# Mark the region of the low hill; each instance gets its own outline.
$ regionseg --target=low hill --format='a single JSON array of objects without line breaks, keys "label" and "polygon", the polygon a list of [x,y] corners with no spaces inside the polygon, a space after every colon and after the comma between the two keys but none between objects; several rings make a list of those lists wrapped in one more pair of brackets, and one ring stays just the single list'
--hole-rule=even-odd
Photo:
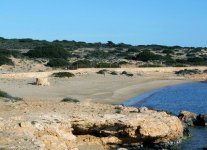
[{"label": "low hill", "polygon": [[[0,38],[0,47],[1,61],[0,65],[6,64],[10,65],[14,64],[8,60],[11,56],[20,58],[37,60],[39,59],[43,59],[50,64],[45,63],[46,66],[55,67],[66,67],[75,69],[78,68],[82,68],[101,67],[110,68],[111,66],[116,67],[120,67],[124,65],[130,66],[141,67],[148,67],[171,66],[181,67],[186,66],[194,66],[198,65],[201,66],[207,64],[207,48],[203,47],[186,47],[174,46],[152,45],[134,45],[126,44],[122,43],[116,44],[110,41],[106,43],[91,43],[81,42],[62,40],[63,41],[56,40],[51,42],[44,40],[22,39],[10,39]],[[65,63],[60,63],[59,65],[55,65],[55,62],[58,60]],[[8,62],[10,63],[3,63]]]}]

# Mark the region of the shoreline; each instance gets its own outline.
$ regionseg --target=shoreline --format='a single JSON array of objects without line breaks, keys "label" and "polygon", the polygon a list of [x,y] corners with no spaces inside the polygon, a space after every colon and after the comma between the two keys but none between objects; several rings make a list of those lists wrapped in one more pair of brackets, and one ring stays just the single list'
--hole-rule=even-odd
[{"label": "shoreline", "polygon": [[[49,143],[55,143],[57,148],[61,146],[74,148],[79,147],[83,149],[89,148],[91,144],[96,147],[101,145],[101,149],[109,149],[110,146],[116,146],[130,144],[133,139],[137,145],[144,146],[146,138],[154,144],[158,142],[158,146],[163,143],[169,146],[168,144],[176,144],[183,136],[183,127],[181,121],[175,116],[171,116],[165,112],[161,112],[144,108],[124,107],[120,105],[131,98],[153,90],[163,88],[168,86],[191,82],[192,80],[182,77],[177,76],[172,72],[140,72],[126,70],[130,73],[134,73],[132,78],[125,75],[120,75],[121,70],[117,75],[108,74],[104,75],[95,74],[99,69],[90,72],[84,72],[76,71],[75,77],[69,78],[57,78],[46,76],[50,82],[50,86],[40,86],[34,85],[35,77],[46,73],[29,73],[19,78],[1,78],[0,83],[0,89],[14,96],[23,98],[23,101],[15,103],[0,101],[0,118],[2,122],[0,126],[3,130],[3,134],[9,141],[0,141],[7,146],[9,142],[13,145],[21,142],[29,147],[40,146],[49,148],[54,146]],[[70,97],[80,101],[80,103],[66,102],[60,102],[64,97]],[[36,144],[21,139],[19,135],[27,139],[37,139]],[[118,135],[128,135],[125,140]],[[12,136],[8,133],[8,129],[12,130]],[[70,139],[65,139],[65,136],[70,137]],[[24,133],[29,133],[25,135],[20,135]],[[94,133],[94,124],[96,127]],[[39,141],[43,143],[41,146]],[[6,126],[9,124],[9,128]]]},{"label": "shoreline", "polygon": [[186,81],[184,82],[180,82],[176,83],[176,82],[172,84],[168,83],[167,85],[155,87],[155,88],[145,91],[138,93],[140,94],[136,96],[131,98],[127,101],[123,102],[122,104],[127,107],[133,106],[137,104],[139,105],[143,103],[144,103],[145,100],[143,99],[146,99],[157,92],[158,92],[163,89],[173,86],[185,84],[190,83],[194,83],[198,81]]},{"label": "shoreline", "polygon": [[[121,101],[121,104],[126,102],[133,98],[138,97],[144,94],[146,94],[150,92],[156,91],[163,88],[170,86],[172,86],[187,83],[193,82],[194,81],[186,80],[152,80],[145,83],[143,83],[136,85],[134,85],[115,91],[115,95],[117,95],[117,97],[115,98],[119,98],[121,97],[125,94],[128,93],[126,97],[128,97],[128,99],[123,101]],[[141,87],[139,87],[143,85],[144,84],[145,84],[145,86]],[[119,97],[118,95],[119,93],[120,95]],[[118,104],[120,103],[115,103]],[[120,102],[119,100],[118,102]],[[146,85],[147,84],[147,87]]]}]

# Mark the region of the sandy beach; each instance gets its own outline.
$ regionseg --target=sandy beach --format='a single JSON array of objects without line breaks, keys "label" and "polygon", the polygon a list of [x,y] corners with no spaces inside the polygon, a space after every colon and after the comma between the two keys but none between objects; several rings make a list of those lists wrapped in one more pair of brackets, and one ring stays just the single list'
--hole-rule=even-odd
[{"label": "sandy beach", "polygon": [[[48,72],[23,73],[11,74],[2,74],[0,77],[0,89],[14,96],[20,97],[26,100],[60,100],[66,97],[69,97],[77,99],[81,101],[93,102],[113,104],[120,104],[125,101],[131,98],[146,92],[166,86],[190,82],[190,80],[183,79],[182,77],[177,77],[173,72],[175,68],[167,70],[163,68],[149,69],[142,68],[133,70],[129,68],[127,69],[110,69],[119,72],[125,70],[135,75],[132,77],[128,77],[124,75],[109,75],[111,74],[101,75],[95,73],[101,69],[84,69],[69,71],[75,73],[75,77],[69,78],[59,78],[49,77],[52,73],[58,71]],[[33,85],[36,77],[47,77],[50,83],[50,86],[39,86]]]},{"label": "sandy beach", "polygon": [[[116,71],[118,75],[113,75],[109,73],[103,74],[97,74],[101,69],[58,70],[43,72],[30,72],[10,73],[0,74],[0,90],[4,91],[13,96],[23,98],[23,100],[15,103],[11,101],[7,102],[2,99],[0,102],[0,128],[2,131],[0,141],[1,148],[16,147],[35,150],[41,147],[44,149],[77,149],[81,150],[98,149],[111,149],[111,147],[127,146],[123,144],[133,145],[132,140],[136,137],[135,144],[142,145],[146,138],[155,139],[159,142],[163,141],[167,142],[176,141],[183,137],[183,127],[181,122],[176,116],[172,116],[164,112],[159,112],[145,108],[140,108],[126,107],[119,105],[131,98],[152,90],[167,86],[194,81],[183,76],[177,76],[174,71],[182,69],[180,68],[120,68],[118,69],[109,69],[109,71]],[[76,76],[68,78],[59,78],[50,76],[55,72],[61,72],[65,71],[73,73]],[[50,86],[39,86],[35,84],[36,78],[48,79]],[[65,102],[61,102],[62,98],[70,97],[79,100],[81,103]],[[120,75],[123,70],[134,75],[132,76]],[[123,140],[122,134],[130,135]],[[200,69],[206,69],[205,67]]]}]

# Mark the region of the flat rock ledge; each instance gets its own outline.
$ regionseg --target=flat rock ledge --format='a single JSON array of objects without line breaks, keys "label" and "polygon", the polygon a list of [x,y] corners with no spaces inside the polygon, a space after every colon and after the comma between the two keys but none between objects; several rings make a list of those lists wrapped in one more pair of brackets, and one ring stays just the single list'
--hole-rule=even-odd
[{"label": "flat rock ledge", "polygon": [[142,147],[143,145],[164,144],[172,144],[172,143],[180,140],[183,136],[183,127],[181,121],[176,116],[172,116],[164,112],[159,112],[145,108],[141,108],[139,109],[130,107],[116,106],[103,104],[85,103],[62,103],[58,102],[54,103],[50,102],[35,102],[14,104],[10,103],[0,102],[0,105],[8,109],[4,109],[0,114],[0,149],[28,149],[32,150],[41,149],[59,150],[72,149],[76,150],[85,148],[82,148],[87,145],[94,145],[100,148],[97,149],[109,149],[121,147]]}]

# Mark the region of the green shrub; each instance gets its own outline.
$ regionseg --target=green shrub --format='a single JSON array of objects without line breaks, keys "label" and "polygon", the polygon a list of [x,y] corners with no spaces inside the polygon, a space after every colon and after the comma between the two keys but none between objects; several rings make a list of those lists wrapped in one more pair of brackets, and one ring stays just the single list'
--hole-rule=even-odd
[{"label": "green shrub", "polygon": [[96,51],[92,51],[86,56],[90,58],[104,59],[108,58],[110,54],[101,50],[94,50]]},{"label": "green shrub", "polygon": [[169,49],[166,49],[162,51],[162,53],[167,54],[174,54],[174,51],[173,51]]},{"label": "green shrub", "polygon": [[124,70],[121,74],[121,75],[125,75],[129,77],[132,77],[134,75],[131,73],[129,73],[125,71]]},{"label": "green shrub", "polygon": [[9,57],[13,56],[14,57],[18,57],[22,55],[19,53],[20,52],[10,50],[0,49],[0,66],[3,65],[14,65],[14,64],[10,58]]},{"label": "green shrub", "polygon": [[140,53],[134,58],[137,60],[145,61],[156,60],[162,60],[163,57],[160,55],[155,54],[152,52],[148,51],[144,51]]},{"label": "green shrub", "polygon": [[65,59],[69,57],[70,56],[69,52],[62,47],[57,45],[49,45],[51,46],[47,46],[37,47],[33,50],[28,51],[25,55],[30,57],[33,58],[65,58]]},{"label": "green shrub", "polygon": [[175,59],[176,63],[187,64],[189,62],[185,59],[176,59],[176,61]]},{"label": "green shrub", "polygon": [[109,73],[109,71],[105,69],[101,69],[103,70],[99,70],[99,71],[95,73],[100,74],[104,74],[105,75],[108,71]]},{"label": "green shrub", "polygon": [[163,56],[163,61],[164,61],[166,65],[171,66],[177,62],[172,58],[172,56],[168,54],[164,57]]},{"label": "green shrub", "polygon": [[172,64],[173,67],[186,67],[186,65],[184,64],[178,63]]},{"label": "green shrub", "polygon": [[5,101],[10,101],[15,102],[23,100],[21,99],[23,98],[15,97],[14,97],[5,92],[0,90],[0,98],[5,98],[10,99]]},{"label": "green shrub", "polygon": [[183,69],[185,70],[180,70],[175,72],[175,74],[180,75],[184,75],[182,76],[187,75],[199,74],[202,72],[200,70],[196,69]]},{"label": "green shrub", "polygon": [[142,68],[153,67],[163,67],[163,65],[157,64],[146,64],[138,66],[141,68],[144,67]]},{"label": "green shrub", "polygon": [[52,75],[53,77],[64,78],[68,78],[76,76],[72,73],[68,72],[59,72],[57,73],[53,73]]},{"label": "green shrub", "polygon": [[175,54],[178,56],[181,56],[185,54],[179,52]]},{"label": "green shrub", "polygon": [[111,75],[117,75],[119,74],[115,71],[110,72]]},{"label": "green shrub", "polygon": [[69,66],[69,62],[67,60],[60,58],[51,58],[47,64],[47,66],[54,67],[62,67]]},{"label": "green shrub", "polygon": [[67,97],[62,100],[60,101],[63,102],[67,102],[76,103],[81,102],[79,100],[68,97]]},{"label": "green shrub", "polygon": [[11,56],[17,57],[21,55],[18,51],[9,50],[1,49],[0,50],[0,56],[10,57]]},{"label": "green shrub", "polygon": [[14,65],[14,64],[11,59],[8,58],[4,56],[0,56],[0,66],[3,65]]},{"label": "green shrub", "polygon": [[126,51],[130,53],[135,53],[141,51],[139,49],[135,48],[130,48]]},{"label": "green shrub", "polygon": [[203,58],[199,57],[191,57],[193,58],[188,58],[187,61],[193,65],[205,65],[206,63],[206,62]]},{"label": "green shrub", "polygon": [[0,92],[0,97],[9,98],[11,97],[8,93],[1,91]]},{"label": "green shrub", "polygon": [[95,67],[95,64],[92,62],[88,60],[78,60],[71,65],[75,68],[90,68]]},{"label": "green shrub", "polygon": [[106,63],[100,62],[102,63],[98,63],[96,66],[96,68],[119,68],[120,67],[118,63]]}]

